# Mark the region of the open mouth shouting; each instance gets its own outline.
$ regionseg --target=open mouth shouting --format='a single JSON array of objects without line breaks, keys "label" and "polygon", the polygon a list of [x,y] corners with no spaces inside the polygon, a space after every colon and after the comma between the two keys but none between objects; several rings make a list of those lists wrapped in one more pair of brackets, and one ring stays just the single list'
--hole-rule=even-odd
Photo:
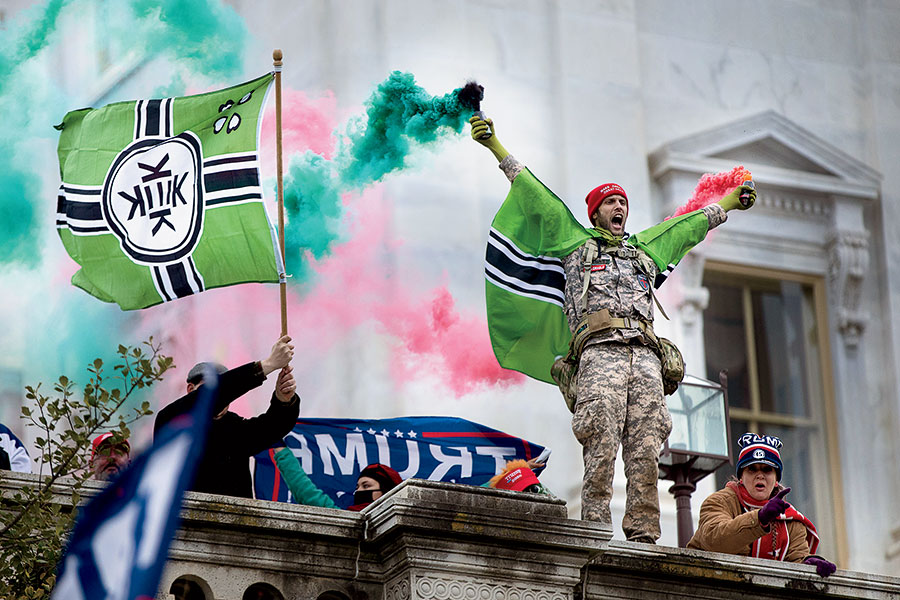
[{"label": "open mouth shouting", "polygon": [[609,228],[613,234],[620,235],[624,232],[625,216],[624,212],[617,212],[611,216],[609,223],[610,227]]}]

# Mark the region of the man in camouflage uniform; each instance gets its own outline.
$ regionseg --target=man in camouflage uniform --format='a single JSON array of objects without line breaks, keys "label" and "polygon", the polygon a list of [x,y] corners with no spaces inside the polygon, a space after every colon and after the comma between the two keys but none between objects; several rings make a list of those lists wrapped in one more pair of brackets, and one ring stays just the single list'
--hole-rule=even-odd
[{"label": "man in camouflage uniform", "polygon": [[[659,285],[678,261],[712,229],[727,220],[726,210],[751,207],[756,196],[752,187],[741,186],[718,203],[657,225],[630,237],[625,231],[628,209],[627,194],[619,185],[610,183],[596,187],[585,199],[593,229],[574,230],[560,214],[546,215],[567,228],[559,237],[577,240],[577,248],[562,253],[566,278],[564,310],[572,333],[588,314],[601,315],[604,326],[587,338],[580,356],[572,429],[582,446],[585,469],[582,492],[582,519],[609,523],[615,457],[621,443],[627,481],[626,511],[622,526],[627,540],[654,543],[660,536],[657,482],[659,450],[673,427],[664,398],[659,350],[652,330],[653,304],[652,287]],[[493,121],[472,117],[472,137],[492,152],[512,184],[526,168],[507,152],[492,133]],[[745,205],[738,199],[741,193],[750,195]],[[570,214],[560,201],[560,211]],[[551,202],[550,211],[557,210]]]}]

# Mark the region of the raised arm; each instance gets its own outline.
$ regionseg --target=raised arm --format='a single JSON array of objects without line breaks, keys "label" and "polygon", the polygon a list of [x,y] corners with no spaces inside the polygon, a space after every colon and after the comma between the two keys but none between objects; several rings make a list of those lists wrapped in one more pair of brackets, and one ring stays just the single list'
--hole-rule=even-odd
[{"label": "raised arm", "polygon": [[499,163],[510,154],[499,141],[493,121],[490,118],[484,119],[476,115],[469,119],[472,128],[471,135],[474,140],[491,151]]},{"label": "raised arm", "polygon": [[[227,371],[220,376],[218,392],[213,414],[218,414],[232,402],[247,392],[261,385],[270,372],[287,367],[293,355],[293,348],[290,336],[284,336],[275,343],[268,357]],[[189,385],[187,394],[164,407],[157,413],[154,424],[154,433],[177,416],[189,412],[196,402],[199,386]],[[282,403],[290,404],[294,398],[293,378],[285,379],[290,372],[289,367],[287,373],[280,375],[276,383],[275,396]]]},{"label": "raised arm", "polygon": [[285,335],[275,342],[271,350],[270,356],[260,361],[264,376],[268,376],[271,372],[281,369],[288,365],[293,356],[293,352],[294,346],[290,344],[291,340],[290,336]]},{"label": "raised arm", "polygon": [[751,180],[746,182],[718,201],[718,203],[724,210],[729,211],[734,209],[743,210],[749,209],[755,203],[756,195],[755,185]]},{"label": "raised arm", "polygon": [[329,508],[339,508],[332,499],[314,484],[303,469],[298,460],[289,448],[283,447],[274,453],[275,462],[293,496],[299,504]]}]

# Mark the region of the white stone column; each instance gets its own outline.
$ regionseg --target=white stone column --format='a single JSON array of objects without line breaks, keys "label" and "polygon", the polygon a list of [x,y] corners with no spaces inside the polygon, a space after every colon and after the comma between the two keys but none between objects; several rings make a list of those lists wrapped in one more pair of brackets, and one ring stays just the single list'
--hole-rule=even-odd
[{"label": "white stone column", "polygon": [[674,272],[679,284],[677,292],[678,296],[676,306],[681,333],[676,341],[684,357],[687,373],[704,378],[706,377],[703,321],[703,312],[709,304],[709,290],[702,286],[704,268],[707,256],[701,243],[684,257]]},{"label": "white stone column", "polygon": [[[863,490],[880,480],[877,457],[882,452],[861,441],[877,441],[878,415],[876,391],[864,377],[867,351],[861,343],[869,317],[862,308],[863,283],[870,267],[869,236],[863,221],[863,205],[854,199],[832,196],[833,209],[825,246],[828,262],[827,280],[835,404],[835,418],[838,436],[834,441],[839,447],[842,479],[841,484],[843,498],[858,509],[844,511],[844,527],[852,561],[849,567],[856,569],[874,569],[881,559],[867,556],[858,550],[871,543],[874,547],[883,547],[886,540],[872,540],[871,535],[875,530],[872,516],[882,514],[883,505],[876,494],[868,499],[865,507],[859,506]],[[843,499],[836,496],[835,503]],[[858,465],[868,465],[864,470]]]}]

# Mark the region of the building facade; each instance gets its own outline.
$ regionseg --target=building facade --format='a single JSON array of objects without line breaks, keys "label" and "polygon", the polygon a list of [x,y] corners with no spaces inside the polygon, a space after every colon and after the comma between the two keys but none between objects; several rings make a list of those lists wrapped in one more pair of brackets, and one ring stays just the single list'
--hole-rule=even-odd
[{"label": "building facade", "polygon": [[[753,173],[760,199],[751,212],[735,214],[681,263],[659,294],[672,321],[657,320],[658,329],[682,348],[690,374],[710,379],[727,368],[733,433],[749,430],[783,437],[786,483],[794,488],[791,499],[820,526],[824,553],[844,568],[883,574],[900,573],[900,471],[900,400],[896,376],[900,352],[900,244],[900,134],[900,6],[889,0],[789,0],[776,2],[627,0],[505,2],[497,0],[335,2],[257,2],[233,0],[223,5],[241,20],[248,33],[242,53],[248,78],[270,68],[273,47],[285,51],[285,87],[333,100],[339,117],[358,114],[372,89],[393,70],[409,71],[429,92],[445,93],[473,77],[486,87],[483,109],[494,119],[498,137],[587,223],[582,197],[601,181],[617,181],[629,192],[629,231],[638,231],[669,215],[689,197],[700,175],[743,165]],[[578,517],[582,463],[563,401],[552,387],[534,382],[482,387],[460,395],[424,374],[404,384],[390,377],[395,340],[363,325],[305,361],[296,371],[306,415],[384,417],[406,414],[457,414],[554,448],[544,482],[567,502],[569,517]],[[413,284],[445,282],[460,311],[483,312],[483,254],[490,221],[509,186],[487,152],[463,136],[417,156],[414,167],[384,178],[377,186],[385,205],[387,231],[403,246],[386,245],[384,268],[395,276],[397,295]],[[108,37],[102,28],[109,2],[74,2],[91,8],[65,20],[68,44],[52,47],[46,68],[78,106],[150,94],[175,58]],[[206,356],[221,342],[195,332],[155,330],[189,358]],[[258,315],[241,324],[222,324],[236,340],[262,342]],[[662,483],[663,544],[675,545],[674,503]],[[203,306],[187,304],[156,310],[162,322],[188,323]],[[618,525],[624,505],[624,475],[617,472],[613,540],[622,536]],[[705,479],[694,497],[693,511],[729,473]],[[1,367],[30,382],[37,367],[9,359]],[[135,318],[118,322],[120,327],[153,331],[153,327]],[[12,20],[25,4],[7,1],[3,18]],[[27,346],[29,337],[15,327],[14,344]]]}]

